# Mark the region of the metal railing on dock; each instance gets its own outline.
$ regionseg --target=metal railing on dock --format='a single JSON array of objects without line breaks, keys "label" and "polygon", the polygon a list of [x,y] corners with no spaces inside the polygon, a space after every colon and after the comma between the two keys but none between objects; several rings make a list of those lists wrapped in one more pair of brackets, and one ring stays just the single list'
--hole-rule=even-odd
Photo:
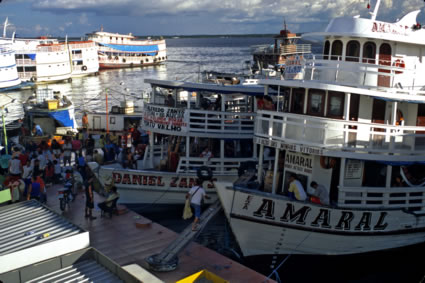
[{"label": "metal railing on dock", "polygon": [[176,269],[178,264],[178,254],[203,230],[211,219],[222,209],[219,199],[212,204],[202,214],[200,218],[200,222],[197,231],[192,231],[192,223],[187,227],[183,231],[175,241],[174,241],[162,251],[159,254],[153,255],[145,259],[151,269],[155,271],[171,271]]}]

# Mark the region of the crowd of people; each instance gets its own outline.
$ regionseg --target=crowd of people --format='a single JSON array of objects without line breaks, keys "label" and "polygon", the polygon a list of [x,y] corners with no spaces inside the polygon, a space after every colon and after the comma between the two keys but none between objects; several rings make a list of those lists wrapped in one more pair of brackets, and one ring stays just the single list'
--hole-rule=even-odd
[{"label": "crowd of people", "polygon": [[[42,139],[37,143],[37,135],[27,141],[9,148],[3,148],[0,153],[0,189],[11,189],[11,202],[15,202],[33,199],[38,199],[42,204],[47,202],[46,189],[55,184],[63,184],[72,183],[72,192],[71,197],[80,189],[84,189],[86,193],[86,218],[95,219],[91,212],[94,207],[93,196],[93,175],[87,166],[88,162],[94,161],[100,164],[111,162],[120,162],[124,168],[135,168],[138,159],[142,159],[149,139],[147,133],[140,128],[133,126],[120,136],[115,133],[102,135],[89,134],[86,128],[81,130],[77,136],[48,139]],[[118,196],[116,190],[111,189],[110,195]],[[107,210],[111,203],[106,201],[103,208]]]}]

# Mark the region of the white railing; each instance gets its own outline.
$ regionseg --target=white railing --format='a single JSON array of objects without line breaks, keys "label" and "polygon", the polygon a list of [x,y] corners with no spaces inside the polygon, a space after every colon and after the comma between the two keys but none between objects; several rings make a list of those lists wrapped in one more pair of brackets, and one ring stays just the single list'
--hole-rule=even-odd
[{"label": "white railing", "polygon": [[284,45],[276,50],[275,51],[274,45],[264,45],[256,46],[252,47],[255,48],[253,53],[260,55],[264,54],[271,55],[281,55],[296,54],[311,53],[311,45],[309,44],[293,44],[289,45]]},{"label": "white railing", "polygon": [[31,65],[35,65],[36,63],[36,61],[35,60],[27,59],[16,59],[16,63],[18,66]]},{"label": "white railing", "polygon": [[72,54],[72,59],[74,60],[78,59],[82,59],[83,57],[84,56],[80,53],[78,54]]},{"label": "white railing", "polygon": [[402,208],[416,211],[417,210],[425,210],[425,187],[393,187],[389,188],[367,187],[340,187],[338,191],[338,207],[347,208],[378,209],[398,209]]},{"label": "white railing", "polygon": [[270,138],[288,143],[301,144],[310,146],[314,146],[330,150],[361,153],[394,155],[398,156],[403,155],[415,155],[419,158],[425,154],[425,127],[407,126],[396,126],[372,123],[366,123],[333,119],[296,114],[267,111],[258,111],[255,126],[255,135],[261,137]]},{"label": "white railing", "polygon": [[178,173],[196,172],[202,166],[207,166],[212,170],[214,174],[227,175],[238,175],[238,170],[242,162],[251,161],[255,160],[252,158],[211,158],[209,161],[207,158],[197,157],[180,157],[180,158],[177,170]]},{"label": "white railing", "polygon": [[[394,88],[394,91],[408,94],[425,95],[425,91],[421,90],[424,86],[422,78],[425,70],[417,59],[408,58],[404,58],[406,67],[400,67],[399,58],[395,57],[390,61],[378,60],[354,57],[346,58],[345,62],[341,56],[329,55],[329,56],[309,54],[304,57],[302,65],[302,71],[304,80],[311,80],[342,84],[348,86],[371,88]],[[292,61],[287,61],[287,65],[291,65]],[[332,60],[327,59],[332,58]]]},{"label": "white railing", "polygon": [[29,80],[34,77],[36,78],[37,77],[37,73],[35,72],[18,72],[18,75],[20,79],[26,81],[24,80]]},{"label": "white railing", "polygon": [[186,122],[189,132],[217,134],[234,134],[235,137],[242,134],[247,135],[253,135],[254,131],[254,124],[255,114],[251,112],[226,112],[216,111],[194,110],[190,109],[188,112],[188,117]]}]

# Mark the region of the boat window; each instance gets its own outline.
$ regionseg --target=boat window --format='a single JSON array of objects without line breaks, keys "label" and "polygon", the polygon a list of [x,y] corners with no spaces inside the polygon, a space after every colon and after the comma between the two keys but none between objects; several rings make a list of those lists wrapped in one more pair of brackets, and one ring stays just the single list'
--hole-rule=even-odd
[{"label": "boat window", "polygon": [[360,44],[358,41],[352,40],[353,41],[349,41],[346,48],[346,54],[345,58],[347,62],[348,61],[359,62],[360,50]]},{"label": "boat window", "polygon": [[292,113],[303,114],[304,103],[305,89],[303,88],[296,88],[298,89],[293,89],[292,102]]},{"label": "boat window", "polygon": [[323,116],[324,110],[324,105],[325,91],[321,90],[314,89],[310,89],[309,92],[308,99],[308,103],[307,114],[317,116]]},{"label": "boat window", "polygon": [[340,59],[342,55],[343,45],[341,41],[339,40],[335,40],[332,44],[331,56],[331,60],[340,60]]},{"label": "boat window", "polygon": [[328,99],[327,116],[331,118],[342,119],[343,115],[344,104],[345,94],[341,92],[328,91]]},{"label": "boat window", "polygon": [[324,55],[323,58],[324,60],[328,60],[329,59],[330,43],[327,39],[324,45],[323,54]]},{"label": "boat window", "polygon": [[363,47],[363,63],[374,64],[375,64],[376,52],[376,47],[375,43],[371,42],[366,42]]}]

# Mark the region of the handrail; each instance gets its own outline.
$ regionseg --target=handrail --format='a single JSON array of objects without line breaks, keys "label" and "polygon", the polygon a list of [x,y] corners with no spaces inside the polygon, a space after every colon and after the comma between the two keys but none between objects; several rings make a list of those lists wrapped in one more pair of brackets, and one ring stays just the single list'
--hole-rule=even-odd
[{"label": "handrail", "polygon": [[388,188],[382,187],[338,187],[338,199],[337,206],[343,208],[381,209],[398,209],[421,210],[425,210],[425,187],[392,187]]},{"label": "handrail", "polygon": [[[318,81],[343,84],[347,86],[362,87],[373,89],[393,88],[397,92],[404,92],[415,95],[425,95],[423,90],[424,84],[418,85],[422,80],[422,69],[417,68],[420,64],[417,59],[393,57],[391,60],[374,59],[354,57],[345,57],[345,62],[343,57],[338,55],[328,55],[304,54],[301,63],[297,57],[297,61],[288,59],[286,65],[297,65],[301,64],[301,70],[304,80]],[[406,60],[401,66],[400,60]],[[289,74],[285,79],[290,79]]]},{"label": "handrail", "polygon": [[254,158],[236,158],[238,157],[232,158],[212,158],[210,159],[202,157],[180,157],[177,172],[181,173],[188,172],[196,172],[199,167],[204,166],[208,166],[215,174],[226,175],[238,175],[238,169],[242,162],[250,161],[254,161]]},{"label": "handrail", "polygon": [[425,138],[425,127],[407,126],[398,126],[342,120],[288,113],[268,111],[259,111],[256,118],[255,129],[255,136],[269,138],[294,143],[301,143],[306,145],[315,146],[331,150],[336,150],[354,152],[364,152],[381,154],[418,155],[425,153],[425,146],[415,140],[418,138]]}]

